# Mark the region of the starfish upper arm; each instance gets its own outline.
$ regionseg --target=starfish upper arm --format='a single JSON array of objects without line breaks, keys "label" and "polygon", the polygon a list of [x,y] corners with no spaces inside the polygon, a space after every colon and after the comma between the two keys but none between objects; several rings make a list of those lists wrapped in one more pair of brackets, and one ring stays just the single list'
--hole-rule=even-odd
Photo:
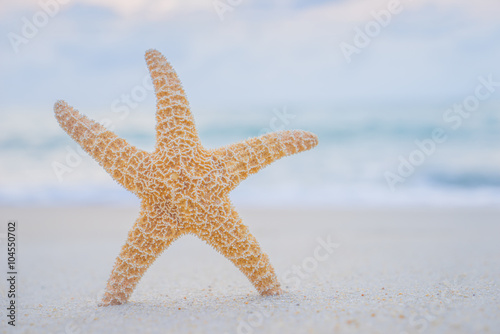
[{"label": "starfish upper arm", "polygon": [[136,176],[140,171],[140,165],[148,155],[148,153],[129,144],[125,140],[120,138],[100,124],[83,115],[63,101],[59,101],[54,105],[55,114],[62,128],[89,154],[118,182],[127,189],[133,192],[136,190],[135,183]]},{"label": "starfish upper arm", "polygon": [[287,130],[267,134],[230,145],[215,150],[214,154],[221,161],[225,161],[225,168],[233,184],[233,188],[248,176],[257,172],[264,167],[281,158],[310,149],[317,145],[318,141],[317,136],[309,132],[300,130]]},{"label": "starfish upper arm", "polygon": [[192,144],[199,144],[199,140],[187,98],[181,83],[174,69],[162,54],[156,50],[147,50],[145,57],[152,78],[157,98],[156,131],[157,142],[156,143],[157,149],[173,143],[173,138],[183,138],[184,141],[188,141]]}]

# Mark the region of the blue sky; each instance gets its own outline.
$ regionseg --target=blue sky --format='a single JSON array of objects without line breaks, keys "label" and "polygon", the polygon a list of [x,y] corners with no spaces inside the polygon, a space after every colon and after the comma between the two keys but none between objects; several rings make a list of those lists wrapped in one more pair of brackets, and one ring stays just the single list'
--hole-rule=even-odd
[{"label": "blue sky", "polygon": [[[387,11],[392,1],[366,0],[322,1],[194,1],[46,0],[41,2],[20,0],[1,5],[0,14],[0,78],[0,113],[29,110],[50,112],[55,100],[64,99],[83,110],[105,110],[118,97],[141,84],[147,74],[143,56],[146,49],[156,48],[170,60],[181,77],[192,106],[202,109],[228,108],[240,105],[292,105],[296,103],[333,106],[354,103],[447,103],[467,95],[474,89],[478,76],[492,73],[500,81],[500,23],[496,14],[500,12],[500,3],[496,0],[467,1],[463,0],[400,0],[398,13],[392,15],[389,23],[370,39],[370,44],[362,48],[347,61],[340,48],[341,42],[353,44],[357,28],[363,30],[375,22],[372,12]],[[22,36],[23,26],[43,17],[41,3],[53,4],[57,2],[59,7],[27,42],[13,47],[12,36]],[[214,4],[222,5],[227,11],[218,14]],[[143,103],[153,106],[154,98],[150,97]]]}]

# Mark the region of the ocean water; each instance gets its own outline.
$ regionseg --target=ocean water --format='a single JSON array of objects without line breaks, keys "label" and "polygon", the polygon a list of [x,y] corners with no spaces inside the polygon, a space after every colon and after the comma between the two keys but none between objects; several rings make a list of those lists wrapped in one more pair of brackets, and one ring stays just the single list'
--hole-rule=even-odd
[{"label": "ocean water", "polygon": [[[435,106],[384,106],[344,107],[270,106],[225,110],[195,110],[194,114],[201,139],[205,146],[213,148],[274,130],[287,129],[303,129],[317,133],[320,144],[313,150],[279,160],[243,182],[231,195],[233,202],[241,206],[290,206],[368,207],[421,206],[498,206],[500,202],[500,103],[491,103],[482,105],[465,117],[449,112],[450,105],[442,103]],[[0,205],[81,205],[104,204],[131,205],[139,202],[136,198],[116,184],[96,162],[81,150],[58,125],[51,110],[45,112],[25,110],[4,113],[0,131]],[[80,111],[97,120],[104,120],[108,126],[131,143],[143,149],[150,150],[154,147],[154,113],[149,106],[132,110],[127,114],[119,114],[108,111]]]}]

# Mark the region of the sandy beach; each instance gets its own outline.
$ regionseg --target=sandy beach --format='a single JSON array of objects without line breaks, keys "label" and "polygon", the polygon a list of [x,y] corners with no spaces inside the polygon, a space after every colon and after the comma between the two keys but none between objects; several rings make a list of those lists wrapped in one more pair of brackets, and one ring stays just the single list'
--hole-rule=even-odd
[{"label": "sandy beach", "polygon": [[[182,238],[166,251],[144,276],[128,304],[100,309],[97,304],[115,259],[138,212],[137,208],[76,207],[72,208],[0,208],[3,234],[8,219],[16,219],[18,223],[18,306],[15,333],[328,333],[500,333],[500,242],[500,211],[493,209],[443,209],[339,210],[239,209],[242,217],[271,259],[286,293],[277,297],[260,297],[244,276],[227,260],[197,238],[189,236]],[[2,315],[1,326],[3,332],[12,330]],[[6,287],[4,283],[1,292],[4,311]]]}]

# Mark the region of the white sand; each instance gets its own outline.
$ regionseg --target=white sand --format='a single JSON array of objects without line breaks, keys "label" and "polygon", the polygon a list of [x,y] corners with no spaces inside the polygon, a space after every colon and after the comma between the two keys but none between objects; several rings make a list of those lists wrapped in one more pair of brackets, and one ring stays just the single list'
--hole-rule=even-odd
[{"label": "white sand", "polygon": [[[0,209],[3,234],[7,218],[16,218],[19,222],[19,306],[16,333],[310,333],[500,333],[500,210],[453,210],[331,211],[239,210],[245,221],[268,254],[287,293],[278,297],[260,297],[243,275],[231,263],[195,237],[183,237],[165,252],[146,274],[127,305],[97,308],[97,297],[101,294],[115,259],[136,216],[138,209],[92,208],[19,209],[7,208]],[[320,237],[326,240],[328,235],[338,246],[327,256],[323,249],[316,250],[317,260],[313,258]],[[301,278],[289,271],[294,265],[310,271]],[[1,331],[6,332],[6,318],[2,311]],[[0,256],[5,259],[5,248],[3,244]],[[3,296],[2,310],[6,305]]]}]

